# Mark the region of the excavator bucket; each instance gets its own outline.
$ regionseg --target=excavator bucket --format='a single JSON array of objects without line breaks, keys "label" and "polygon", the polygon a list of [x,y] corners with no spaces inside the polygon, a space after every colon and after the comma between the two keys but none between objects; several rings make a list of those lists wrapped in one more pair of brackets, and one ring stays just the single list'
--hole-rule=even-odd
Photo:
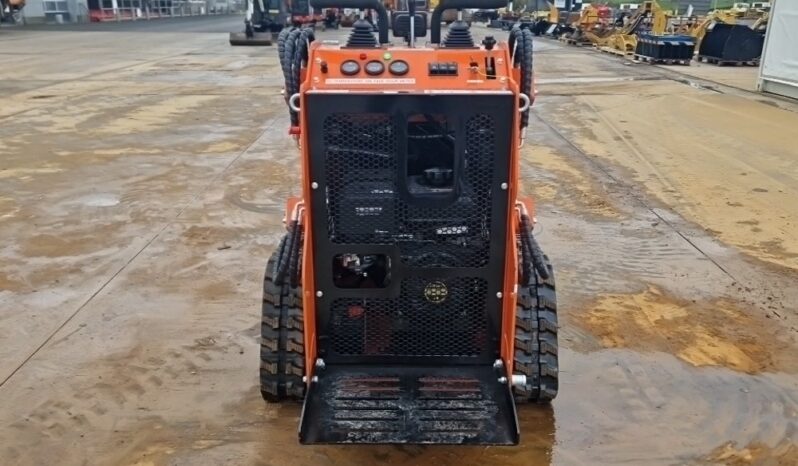
[{"label": "excavator bucket", "polygon": [[698,58],[712,63],[721,64],[751,63],[757,62],[761,56],[764,43],[764,35],[744,25],[733,25],[718,22],[710,26],[700,44]]}]

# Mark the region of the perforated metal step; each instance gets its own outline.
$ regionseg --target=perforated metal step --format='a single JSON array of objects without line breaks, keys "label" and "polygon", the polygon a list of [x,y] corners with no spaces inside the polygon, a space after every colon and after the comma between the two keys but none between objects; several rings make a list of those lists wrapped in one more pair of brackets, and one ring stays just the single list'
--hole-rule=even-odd
[{"label": "perforated metal step", "polygon": [[305,444],[322,443],[407,443],[430,444],[489,444],[510,445],[518,443],[519,435],[515,406],[509,386],[498,381],[502,374],[491,366],[456,366],[444,367],[390,366],[386,367],[340,365],[328,366],[317,373],[318,381],[312,384],[305,400],[300,425],[300,441]]}]

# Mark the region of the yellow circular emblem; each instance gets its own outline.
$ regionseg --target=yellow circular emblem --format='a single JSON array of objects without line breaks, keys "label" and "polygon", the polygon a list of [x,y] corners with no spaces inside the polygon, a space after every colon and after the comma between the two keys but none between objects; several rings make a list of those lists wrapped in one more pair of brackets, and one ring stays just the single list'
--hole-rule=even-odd
[{"label": "yellow circular emblem", "polygon": [[447,299],[448,293],[448,289],[444,283],[440,281],[434,281],[429,283],[425,286],[424,293],[426,300],[432,303],[437,304],[441,303]]}]

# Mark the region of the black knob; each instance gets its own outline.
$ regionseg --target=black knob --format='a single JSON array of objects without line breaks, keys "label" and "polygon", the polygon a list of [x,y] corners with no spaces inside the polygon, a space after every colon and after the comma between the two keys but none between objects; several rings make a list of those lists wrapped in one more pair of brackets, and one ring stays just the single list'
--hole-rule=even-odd
[{"label": "black knob", "polygon": [[493,49],[496,43],[495,37],[491,36],[487,36],[483,39],[482,44],[485,46],[486,50],[490,50],[489,51]]}]

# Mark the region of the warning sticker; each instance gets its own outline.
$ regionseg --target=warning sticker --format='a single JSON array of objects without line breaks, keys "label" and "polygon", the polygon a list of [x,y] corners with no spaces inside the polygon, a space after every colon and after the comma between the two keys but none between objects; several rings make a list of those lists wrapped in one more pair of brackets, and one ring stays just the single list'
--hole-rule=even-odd
[{"label": "warning sticker", "polygon": [[416,82],[415,78],[331,78],[325,80],[325,84],[330,85],[350,85],[354,84],[371,85],[412,85]]}]

